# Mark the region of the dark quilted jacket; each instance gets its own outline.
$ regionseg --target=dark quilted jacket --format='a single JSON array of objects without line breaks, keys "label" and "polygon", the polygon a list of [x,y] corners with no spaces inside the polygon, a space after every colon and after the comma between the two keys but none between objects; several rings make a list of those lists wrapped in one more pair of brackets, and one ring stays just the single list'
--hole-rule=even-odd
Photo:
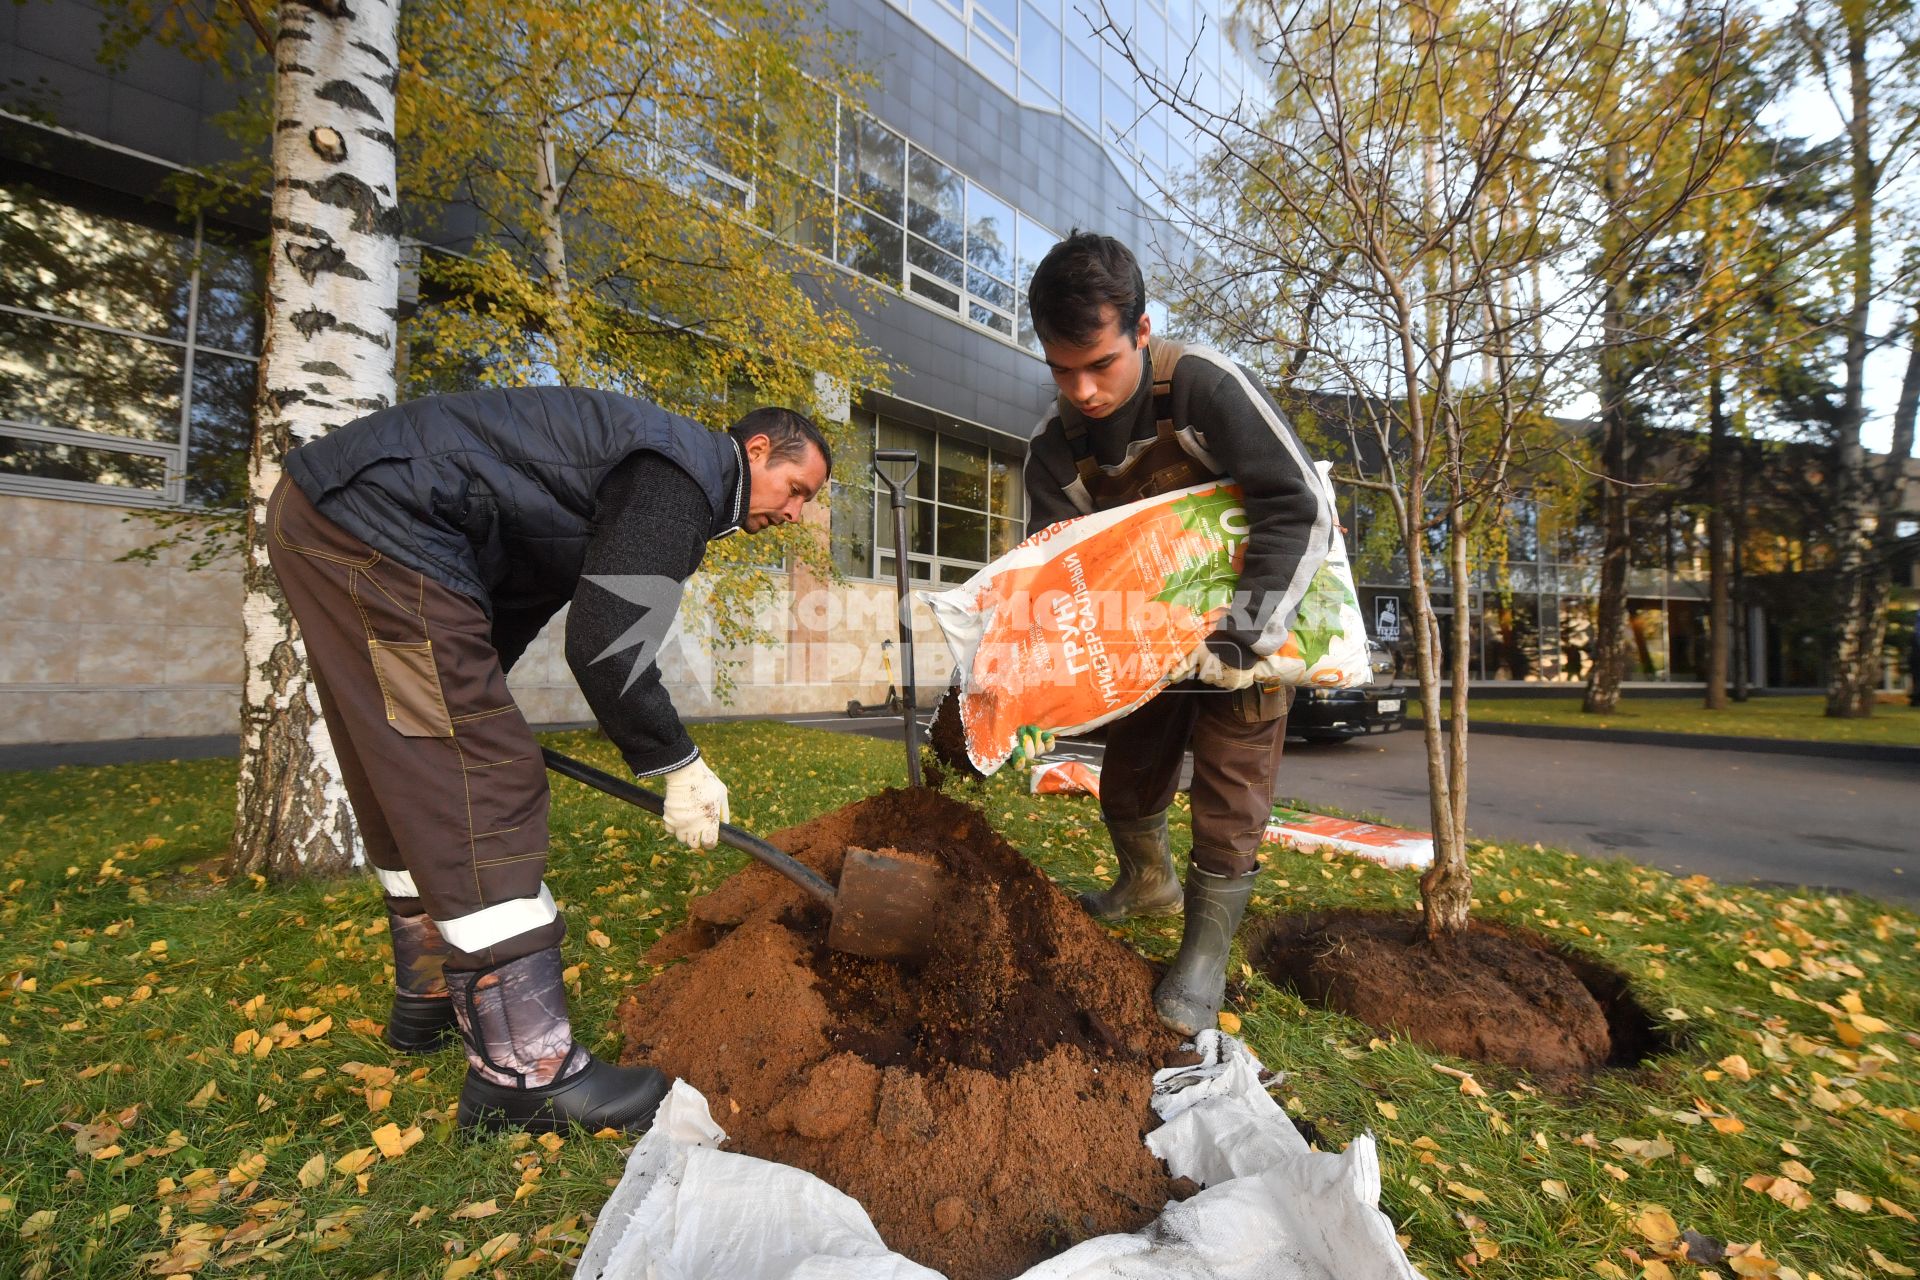
[{"label": "dark quilted jacket", "polygon": [[286,472],[322,513],[375,549],[478,601],[491,617],[498,610],[557,610],[574,592],[592,528],[595,493],[611,469],[637,451],[648,450],[669,459],[697,482],[714,512],[711,539],[736,531],[746,512],[745,464],[733,439],[639,399],[593,390],[543,387],[500,389],[427,397],[377,412],[290,452]]}]

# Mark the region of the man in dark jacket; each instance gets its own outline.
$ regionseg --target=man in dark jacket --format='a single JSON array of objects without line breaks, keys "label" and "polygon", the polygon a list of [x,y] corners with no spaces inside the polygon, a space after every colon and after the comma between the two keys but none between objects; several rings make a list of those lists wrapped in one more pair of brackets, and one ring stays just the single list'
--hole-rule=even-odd
[{"label": "man in dark jacket", "polygon": [[570,603],[565,653],[590,707],[637,777],[663,777],[669,830],[690,847],[712,846],[728,813],[727,788],[699,756],[662,684],[655,656],[709,541],[793,521],[826,481],[831,454],[806,417],[777,407],[754,410],[723,434],[625,395],[569,388],[520,388],[431,397],[380,411],[294,450],[269,506],[269,555],[299,626],[321,711],[370,860],[386,896],[397,989],[385,1038],[402,1052],[429,1052],[459,1032],[470,1062],[458,1112],[462,1126],[644,1128],[669,1084],[658,1070],[599,1063],[571,1035],[559,948],[565,925],[544,882],[549,796],[540,748],[506,686],[506,674],[549,619]]},{"label": "man in dark jacket", "polygon": [[[1268,820],[1292,690],[1278,685],[1275,652],[1286,639],[1311,581],[1338,536],[1330,496],[1296,434],[1255,377],[1220,351],[1152,338],[1140,269],[1128,248],[1110,237],[1077,232],[1048,252],[1030,281],[1030,314],[1060,395],[1035,431],[1025,472],[1031,534],[1055,522],[1222,477],[1240,485],[1249,531],[1236,600],[1228,617],[1188,661],[1188,676],[1107,729],[1100,802],[1120,870],[1111,888],[1082,898],[1090,913],[1107,920],[1185,909],[1181,950],[1155,993],[1163,1022],[1186,1036],[1214,1024],[1222,1001],[1229,948],[1249,896],[1259,847]],[[1184,893],[1171,858],[1167,814],[1188,747],[1193,753],[1191,858]]]}]

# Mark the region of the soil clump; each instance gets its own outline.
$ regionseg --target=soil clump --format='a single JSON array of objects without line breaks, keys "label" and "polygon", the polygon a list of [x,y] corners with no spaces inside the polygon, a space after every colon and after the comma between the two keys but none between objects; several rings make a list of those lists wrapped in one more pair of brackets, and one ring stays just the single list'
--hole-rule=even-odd
[{"label": "soil clump", "polygon": [[1337,911],[1270,917],[1246,936],[1247,953],[1272,982],[1295,990],[1307,1001],[1347,1014],[1377,1029],[1399,1032],[1429,1050],[1516,1067],[1552,1081],[1572,1082],[1600,1067],[1632,1063],[1653,1048],[1650,1020],[1629,995],[1623,978],[1590,959],[1562,955],[1550,942],[1526,931],[1478,921],[1445,948],[1429,944],[1419,914]]},{"label": "soil clump", "polygon": [[986,776],[973,763],[967,751],[965,730],[959,712],[960,695],[958,685],[951,685],[938,701],[928,729],[928,743],[940,767],[957,777],[976,782],[984,781]]},{"label": "soil clump", "polygon": [[1157,1215],[1177,1189],[1141,1140],[1158,1122],[1149,1105],[1152,1074],[1176,1051],[1180,1039],[1160,1026],[1152,1005],[1153,973],[1136,954],[1106,933],[990,827],[981,812],[929,789],[889,791],[768,838],[833,881],[848,844],[932,856],[954,881],[927,961],[907,966],[828,950],[826,912],[778,875],[753,864],[690,904],[688,922],[657,942],[648,961],[682,960],[630,992],[620,1006],[624,1062],[648,1062],[701,1088],[734,1150],[807,1169],[860,1201],[890,1247],[957,1280],[1003,1280],[1089,1236],[1137,1229]]}]

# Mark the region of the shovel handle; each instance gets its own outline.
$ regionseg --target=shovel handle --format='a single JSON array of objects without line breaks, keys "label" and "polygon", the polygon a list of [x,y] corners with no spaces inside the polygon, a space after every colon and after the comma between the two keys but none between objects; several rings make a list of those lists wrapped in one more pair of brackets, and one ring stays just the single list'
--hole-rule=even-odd
[{"label": "shovel handle", "polygon": [[[837,905],[837,892],[824,878],[783,851],[738,827],[723,823],[719,828],[719,842],[744,852],[790,880],[831,909]],[[555,772],[643,809],[657,817],[664,817],[665,801],[658,794],[543,746],[542,753],[547,767]]]}]

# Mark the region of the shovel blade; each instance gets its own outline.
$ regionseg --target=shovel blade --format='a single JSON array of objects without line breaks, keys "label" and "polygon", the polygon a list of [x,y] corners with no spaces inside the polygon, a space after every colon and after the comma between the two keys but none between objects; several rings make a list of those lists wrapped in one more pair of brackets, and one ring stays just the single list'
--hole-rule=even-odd
[{"label": "shovel blade", "polygon": [[845,856],[828,938],[830,948],[874,959],[897,960],[923,958],[930,947],[934,927],[951,882],[932,860],[882,853],[851,846]]}]

